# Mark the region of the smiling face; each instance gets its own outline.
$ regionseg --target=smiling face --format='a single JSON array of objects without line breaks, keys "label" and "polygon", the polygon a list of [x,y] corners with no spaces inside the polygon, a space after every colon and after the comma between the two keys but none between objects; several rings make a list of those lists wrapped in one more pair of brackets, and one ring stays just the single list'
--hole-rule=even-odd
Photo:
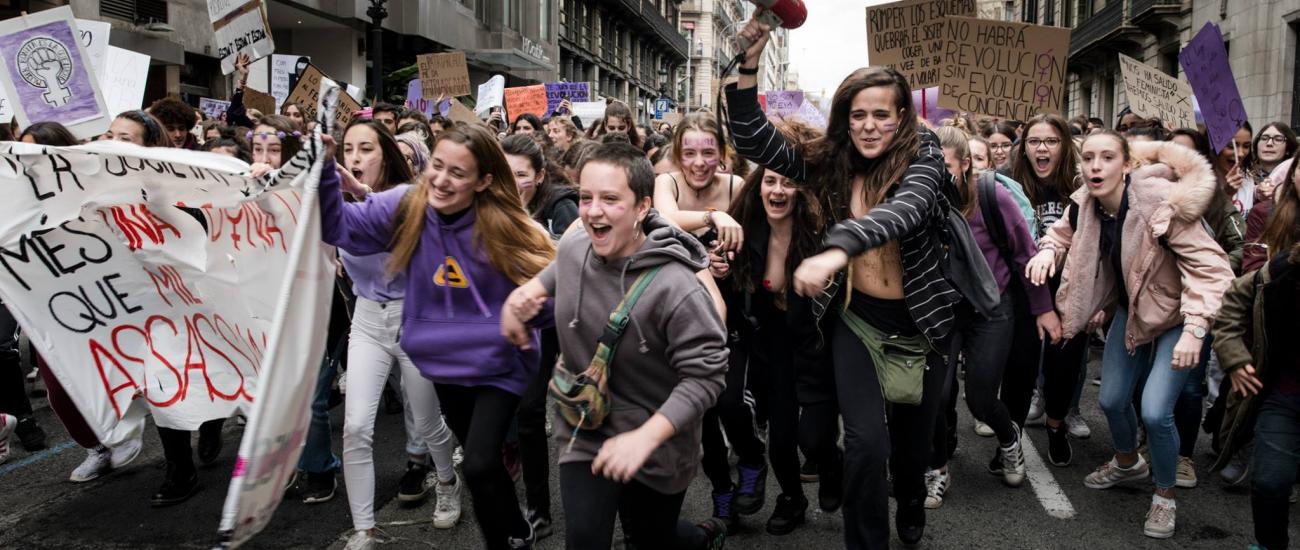
[{"label": "smiling face", "polygon": [[523,204],[528,206],[536,192],[536,185],[544,176],[533,169],[530,159],[527,156],[506,154],[506,159],[512,170]]},{"label": "smiling face", "polygon": [[718,172],[721,156],[716,136],[707,132],[695,130],[688,130],[683,134],[679,163],[689,185],[696,189],[704,189],[714,182],[714,175]]},{"label": "smiling face", "polygon": [[[1236,132],[1233,137],[1232,142],[1227,145],[1219,152],[1218,159],[1219,165],[1225,172],[1236,167],[1238,156],[1243,165],[1248,165],[1247,163],[1251,153],[1251,132],[1243,127]],[[1237,144],[1235,154],[1233,144]]]},{"label": "smiling face", "polygon": [[142,124],[126,118],[118,117],[113,120],[108,131],[106,133],[103,139],[128,142],[143,146],[145,145],[145,139],[146,129]]},{"label": "smiling face", "polygon": [[1061,161],[1063,136],[1059,135],[1054,127],[1049,123],[1041,122],[1028,129],[1025,138],[1025,154],[1029,161],[1036,176],[1040,179],[1047,179],[1056,171]]},{"label": "smiling face", "polygon": [[786,219],[791,217],[797,196],[797,187],[793,181],[772,170],[765,170],[760,189],[760,195],[769,223]]},{"label": "smiling face", "polygon": [[994,133],[987,138],[990,145],[990,152],[991,168],[997,168],[1006,165],[1010,156],[1013,140],[1007,135],[1000,133]]},{"label": "smiling face", "polygon": [[868,159],[878,159],[891,145],[902,117],[895,104],[895,94],[892,86],[875,86],[864,89],[856,94],[851,102],[849,114],[849,127],[850,137],[859,154]]},{"label": "smiling face", "polygon": [[1083,144],[1080,169],[1090,194],[1098,199],[1113,198],[1122,193],[1124,176],[1129,173],[1128,161],[1122,143],[1112,135],[1100,134],[1088,138]]},{"label": "smiling face", "polygon": [[252,155],[254,163],[263,163],[269,165],[274,169],[279,169],[282,164],[281,152],[282,148],[282,142],[275,128],[260,124],[255,130],[252,140]]},{"label": "smiling face", "polygon": [[580,175],[579,194],[579,215],[591,240],[594,253],[608,260],[616,260],[630,256],[640,247],[644,236],[639,224],[646,216],[651,204],[649,196],[637,201],[628,181],[626,170],[614,164],[599,161],[586,163]]},{"label": "smiling face", "polygon": [[1284,134],[1275,126],[1270,125],[1261,132],[1258,142],[1258,149],[1256,153],[1260,162],[1267,165],[1275,165],[1285,159],[1287,142]]},{"label": "smiling face", "polygon": [[429,180],[429,203],[438,212],[444,214],[455,214],[472,206],[476,194],[486,189],[491,183],[493,177],[489,174],[480,174],[478,163],[468,147],[445,138],[437,144],[424,176]]},{"label": "smiling face", "polygon": [[345,135],[344,142],[344,165],[359,182],[373,188],[378,186],[379,179],[382,175],[384,158],[379,143],[378,133],[371,127],[364,125],[357,125],[349,129]]},{"label": "smiling face", "polygon": [[971,160],[975,169],[980,170],[987,170],[993,168],[990,164],[990,158],[988,149],[983,141],[975,140],[971,140],[967,143],[971,153]]}]

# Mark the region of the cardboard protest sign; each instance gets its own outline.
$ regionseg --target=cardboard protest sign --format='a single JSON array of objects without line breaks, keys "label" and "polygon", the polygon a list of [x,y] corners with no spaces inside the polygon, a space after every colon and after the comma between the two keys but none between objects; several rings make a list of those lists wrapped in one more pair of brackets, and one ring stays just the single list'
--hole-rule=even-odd
[{"label": "cardboard protest sign", "polygon": [[109,45],[104,63],[104,71],[99,74],[99,86],[103,91],[107,114],[113,117],[125,111],[141,109],[151,60],[150,56]]},{"label": "cardboard protest sign", "polygon": [[457,99],[449,100],[447,117],[454,123],[476,124],[482,122],[475,113]]},{"label": "cardboard protest sign", "polygon": [[90,59],[91,66],[97,75],[103,74],[104,66],[104,61],[109,43],[109,37],[111,30],[111,26],[108,22],[82,19],[76,19],[78,34],[82,45]]},{"label": "cardboard protest sign", "polygon": [[957,113],[951,110],[942,108],[938,106],[940,90],[937,86],[933,88],[918,90],[912,90],[912,99],[914,108],[919,115],[932,125],[939,125],[943,119],[952,117]]},{"label": "cardboard protest sign", "polygon": [[206,98],[200,98],[199,107],[210,119],[219,119],[225,112],[229,108],[230,102],[204,97]]},{"label": "cardboard protest sign", "polygon": [[22,126],[28,126],[35,122],[50,121],[62,123],[80,140],[104,133],[111,122],[98,83],[74,25],[71,8],[62,6],[30,15],[0,21],[0,59],[5,72],[1,81],[6,98],[12,98],[15,115]]},{"label": "cardboard protest sign", "polygon": [[276,112],[276,101],[274,97],[264,92],[248,87],[244,87],[244,104],[248,110],[255,109],[264,114],[268,114]]},{"label": "cardboard protest sign", "polygon": [[584,127],[588,127],[604,117],[607,104],[604,100],[596,100],[598,101],[578,102],[573,102],[573,116],[577,116],[582,122]]},{"label": "cardboard protest sign", "polygon": [[494,107],[502,107],[504,99],[505,80],[502,75],[495,75],[478,87],[475,109],[476,114],[483,116],[490,112],[490,109]]},{"label": "cardboard protest sign", "polygon": [[274,54],[270,58],[270,94],[275,98],[274,110],[278,110],[288,97],[290,93],[297,83],[298,77],[312,61],[309,56]]},{"label": "cardboard protest sign", "polygon": [[664,113],[663,117],[660,123],[667,123],[674,128],[681,122],[684,117],[682,113],[674,112],[668,112]]},{"label": "cardboard protest sign", "polygon": [[767,91],[764,95],[764,111],[771,116],[783,117],[798,111],[804,100],[804,92],[798,90],[790,91]]},{"label": "cardboard protest sign", "polygon": [[896,2],[867,7],[866,12],[869,49],[868,59],[872,66],[888,66],[903,74],[913,89],[939,86],[943,61],[943,30],[946,16],[976,17],[975,0],[905,0]]},{"label": "cardboard protest sign", "polygon": [[[332,82],[319,69],[309,64],[299,77],[297,84],[286,100],[295,103],[301,106],[304,111],[304,116],[311,120],[319,120],[317,116],[321,100],[320,92],[324,82]],[[340,93],[338,100],[338,106],[334,114],[333,122],[336,127],[344,127],[350,122],[354,112],[361,109],[361,105],[349,95]]]},{"label": "cardboard protest sign", "polygon": [[1230,144],[1233,135],[1248,119],[1235,81],[1219,27],[1208,22],[1179,54],[1180,64],[1201,107],[1211,144],[1216,152]]},{"label": "cardboard protest sign", "polygon": [[1196,120],[1192,103],[1193,93],[1191,86],[1135,59],[1120,53],[1119,55],[1121,70],[1124,80],[1128,104],[1133,112],[1145,118],[1158,118],[1169,128],[1196,128]]},{"label": "cardboard protest sign", "polygon": [[541,117],[546,115],[547,97],[545,85],[535,85],[522,87],[508,88],[504,89],[504,97],[506,110],[509,117],[509,122],[513,123],[518,117],[525,113],[531,113]]},{"label": "cardboard protest sign", "polygon": [[1041,112],[1061,114],[1064,100],[1067,57],[1071,29],[959,17],[945,17],[942,81],[938,106],[954,110],[983,114],[1005,119],[1026,120]]},{"label": "cardboard protest sign", "polygon": [[547,100],[546,114],[554,112],[563,100],[567,99],[571,102],[588,101],[590,97],[589,84],[586,82],[553,82],[545,84]]},{"label": "cardboard protest sign", "polygon": [[466,59],[464,51],[456,51],[447,53],[425,54],[417,56],[417,64],[419,71],[419,78],[422,84],[422,96],[427,99],[435,99],[440,96],[453,97],[467,95],[471,93]]},{"label": "cardboard protest sign", "polygon": [[209,15],[214,31],[217,48],[216,55],[220,60],[223,74],[231,74],[235,69],[235,61],[239,54],[247,54],[251,60],[257,60],[273,54],[274,46],[266,13],[266,8],[262,0],[208,0]]}]

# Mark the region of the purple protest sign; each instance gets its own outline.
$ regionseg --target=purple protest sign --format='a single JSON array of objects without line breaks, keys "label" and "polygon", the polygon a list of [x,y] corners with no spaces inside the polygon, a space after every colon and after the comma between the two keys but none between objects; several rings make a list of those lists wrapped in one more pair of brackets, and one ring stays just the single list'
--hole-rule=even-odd
[{"label": "purple protest sign", "polygon": [[554,82],[545,84],[547,99],[547,114],[554,112],[558,106],[564,99],[568,99],[572,102],[589,101],[590,94],[588,82]]},{"label": "purple protest sign", "polygon": [[950,118],[956,115],[955,111],[939,107],[938,102],[940,87],[934,87],[921,90],[912,90],[912,96],[913,108],[928,122],[934,126],[938,126],[943,118]]},{"label": "purple protest sign", "polygon": [[779,91],[769,91],[765,92],[766,113],[771,116],[785,117],[791,114],[798,112],[803,103],[804,97],[804,92],[797,90],[783,90]]},{"label": "purple protest sign", "polygon": [[107,130],[108,117],[87,57],[82,49],[72,22],[72,11],[64,7],[21,18],[13,18],[0,25],[0,57],[5,63],[5,88],[14,105],[19,122],[25,126],[41,121],[59,121],[80,138],[87,138]]},{"label": "purple protest sign", "polygon": [[1248,118],[1230,66],[1220,29],[1212,23],[1207,23],[1179,54],[1180,64],[1201,108],[1212,146],[1216,152],[1231,143],[1232,137]]},{"label": "purple protest sign", "polygon": [[415,109],[423,113],[428,117],[438,114],[445,117],[447,116],[450,108],[450,99],[446,99],[439,103],[433,100],[423,98],[422,93],[422,84],[420,79],[412,79],[408,84],[407,96],[404,105],[407,108]]}]

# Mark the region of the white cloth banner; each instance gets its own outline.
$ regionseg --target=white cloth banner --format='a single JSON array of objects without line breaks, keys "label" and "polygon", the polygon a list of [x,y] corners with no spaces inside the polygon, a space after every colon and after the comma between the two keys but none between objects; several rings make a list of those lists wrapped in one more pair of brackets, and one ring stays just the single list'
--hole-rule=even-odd
[{"label": "white cloth banner", "polygon": [[274,44],[266,14],[266,7],[261,0],[208,0],[208,7],[217,46],[216,55],[220,60],[223,74],[234,73],[236,57],[241,53],[247,54],[252,62],[270,55],[274,52]]}]

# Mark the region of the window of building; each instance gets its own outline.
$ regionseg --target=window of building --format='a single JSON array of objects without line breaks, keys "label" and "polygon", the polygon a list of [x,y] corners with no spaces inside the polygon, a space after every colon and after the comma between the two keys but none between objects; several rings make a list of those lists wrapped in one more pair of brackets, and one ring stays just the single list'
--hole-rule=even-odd
[{"label": "window of building", "polygon": [[539,38],[543,41],[549,41],[552,39],[551,32],[552,0],[539,0],[538,24]]},{"label": "window of building", "polygon": [[1045,4],[1043,16],[1043,25],[1054,26],[1056,19],[1056,0],[1045,0]]},{"label": "window of building", "polygon": [[1014,7],[1014,0],[1008,0],[1004,2],[1004,15],[1003,19],[1006,21],[1013,21]]},{"label": "window of building", "polygon": [[162,0],[101,0],[100,7],[100,15],[135,22],[168,22],[168,14],[167,3]]},{"label": "window of building", "polygon": [[1037,24],[1038,22],[1038,0],[1024,0],[1022,7],[1022,21],[1026,23]]}]

